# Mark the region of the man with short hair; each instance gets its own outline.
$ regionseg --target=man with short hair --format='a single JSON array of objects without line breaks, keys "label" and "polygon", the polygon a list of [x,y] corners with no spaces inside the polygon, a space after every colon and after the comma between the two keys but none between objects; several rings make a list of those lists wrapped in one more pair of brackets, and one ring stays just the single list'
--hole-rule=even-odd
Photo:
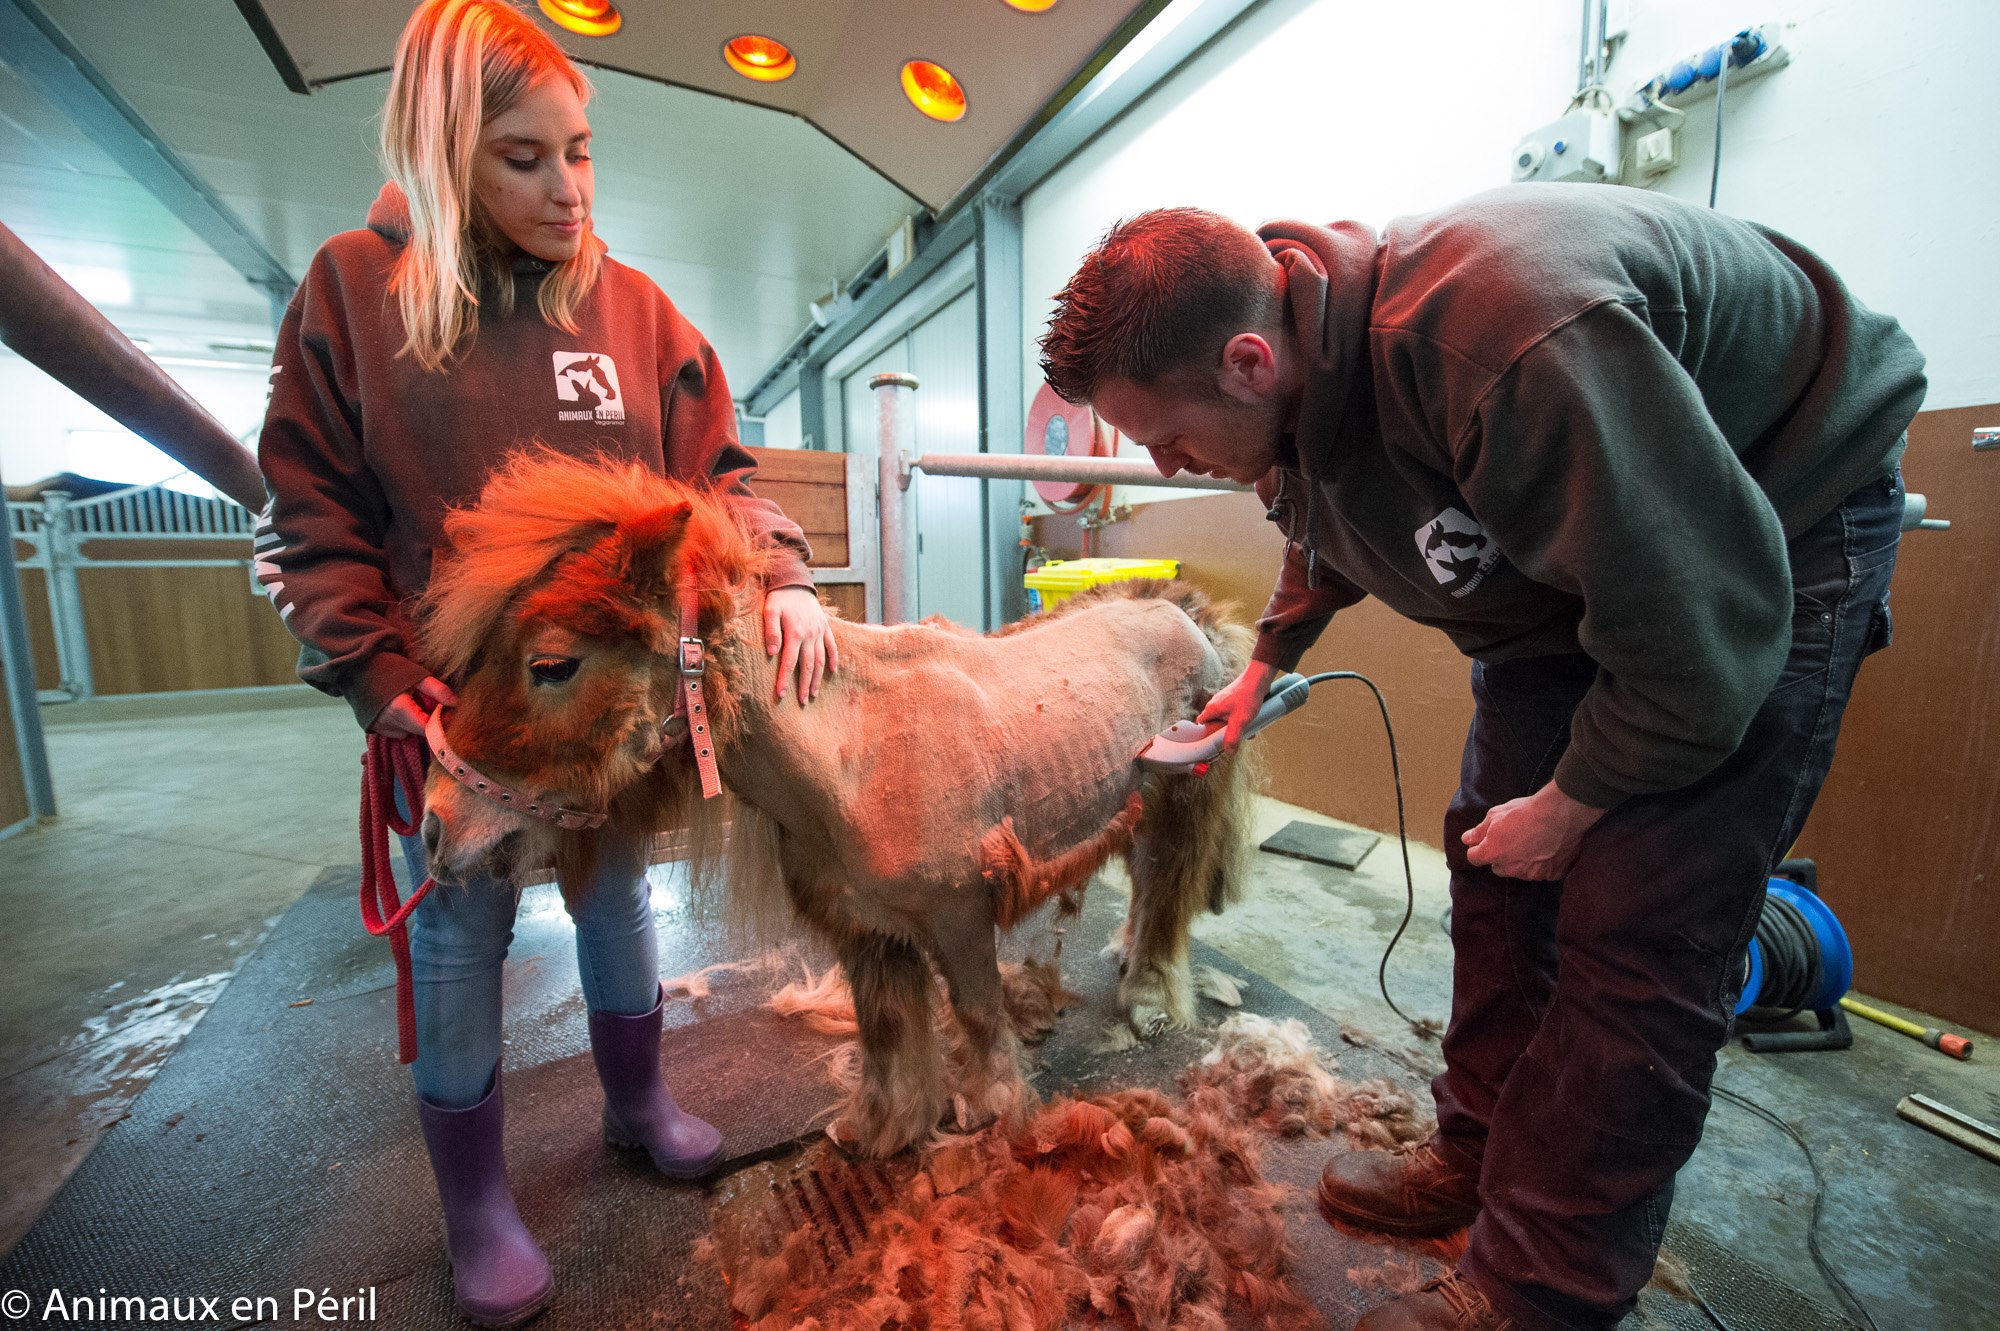
[{"label": "man with short hair", "polygon": [[1373,232],[1358,224],[1272,223],[1256,233],[1198,209],[1157,210],[1113,227],[1062,292],[1042,344],[1047,381],[1149,449],[1158,468],[1252,482],[1288,541],[1251,665],[1202,712],[1235,739],[1277,673],[1292,669],[1336,612],[1368,595],[1448,635],[1471,658],[1476,711],[1445,830],[1453,900],[1454,988],[1432,1140],[1407,1155],[1344,1153],[1325,1168],[1319,1198],[1328,1217],[1403,1235],[1472,1228],[1466,1255],[1444,1280],[1369,1313],[1362,1330],[1613,1327],[1650,1277],[1678,1171],[1700,1139],[1715,1056],[1728,1035],[1767,875],[1797,834],[1819,790],[1860,659],[1888,641],[1887,590],[1901,528],[1901,437],[1924,396],[1923,359],[1895,321],[1863,307],[1819,258],[1776,232],[1654,194],[1624,188],[1520,184]]}]

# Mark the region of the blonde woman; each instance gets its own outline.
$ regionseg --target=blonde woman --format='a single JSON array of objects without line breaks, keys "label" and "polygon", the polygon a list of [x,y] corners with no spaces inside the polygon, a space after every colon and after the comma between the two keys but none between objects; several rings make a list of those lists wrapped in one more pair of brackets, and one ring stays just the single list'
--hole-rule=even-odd
[{"label": "blonde woman", "polygon": [[[363,727],[387,735],[420,734],[427,708],[452,696],[412,655],[404,605],[425,586],[445,507],[476,495],[486,474],[513,446],[532,438],[564,452],[629,456],[682,480],[703,479],[736,496],[751,524],[782,549],[766,597],[767,649],[780,656],[779,685],[806,703],[838,663],[798,528],[745,486],[754,464],[736,441],[733,403],[711,347],[647,277],[610,259],[593,228],[587,81],[532,19],[499,0],[429,0],[414,13],[398,45],[381,139],[390,176],[363,229],[334,236],[320,249],[283,322],[259,458],[275,502],[256,543],[266,589],[302,645],[301,677],[349,702]],[[550,1266],[517,1214],[501,1160],[500,979],[518,897],[505,884],[478,881],[431,893],[411,918],[419,1055],[412,1068],[420,1118],[442,1204],[458,1305],[479,1325],[508,1326],[533,1316],[550,1297]],[[653,920],[641,856],[607,851],[592,883],[568,892],[608,1141],[645,1150],[661,1173],[685,1179],[711,1170],[721,1151],[718,1131],[678,1109],[659,1072],[661,997]],[[412,874],[424,874],[420,839],[404,839]]]}]

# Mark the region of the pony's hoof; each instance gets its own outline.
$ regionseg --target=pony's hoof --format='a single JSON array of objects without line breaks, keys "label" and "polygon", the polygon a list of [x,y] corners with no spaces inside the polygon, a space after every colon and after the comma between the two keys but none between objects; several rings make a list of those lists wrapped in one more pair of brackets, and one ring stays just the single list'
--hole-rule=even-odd
[{"label": "pony's hoof", "polygon": [[1112,1020],[1104,1024],[1089,1039],[1086,1046],[1092,1054],[1115,1054],[1133,1049],[1141,1042],[1140,1037],[1129,1022],[1124,1020]]},{"label": "pony's hoof", "polygon": [[838,1149],[851,1156],[859,1156],[861,1140],[859,1134],[846,1115],[841,1115],[828,1123],[824,1130],[827,1137]]},{"label": "pony's hoof", "polygon": [[1126,974],[1130,959],[1130,942],[1125,926],[1121,925],[1114,932],[1104,947],[1100,949],[1099,956],[1115,960],[1121,978]]},{"label": "pony's hoof", "polygon": [[954,1093],[951,1098],[951,1105],[941,1122],[941,1126],[948,1126],[954,1133],[969,1134],[977,1132],[997,1121],[999,1115],[982,1104],[977,1104],[964,1093]]}]

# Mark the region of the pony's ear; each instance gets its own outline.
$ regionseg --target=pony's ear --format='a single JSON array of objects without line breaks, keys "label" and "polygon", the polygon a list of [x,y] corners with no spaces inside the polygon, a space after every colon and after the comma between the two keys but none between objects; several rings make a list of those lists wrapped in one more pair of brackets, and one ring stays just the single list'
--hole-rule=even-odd
[{"label": "pony's ear", "polygon": [[673,574],[692,512],[692,504],[680,500],[620,524],[614,539],[618,542],[620,559],[628,571],[628,585],[641,596],[664,596],[673,586]]}]

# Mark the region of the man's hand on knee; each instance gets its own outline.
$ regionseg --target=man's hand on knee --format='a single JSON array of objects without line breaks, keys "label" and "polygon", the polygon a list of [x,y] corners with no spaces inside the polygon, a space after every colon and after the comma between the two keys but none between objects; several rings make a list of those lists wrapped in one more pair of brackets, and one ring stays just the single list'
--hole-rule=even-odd
[{"label": "man's hand on knee", "polygon": [[1551,782],[1532,795],[1494,806],[1480,823],[1461,836],[1472,865],[1486,867],[1503,876],[1534,881],[1561,880],[1575,862],[1585,832],[1608,811],[1576,801]]}]

